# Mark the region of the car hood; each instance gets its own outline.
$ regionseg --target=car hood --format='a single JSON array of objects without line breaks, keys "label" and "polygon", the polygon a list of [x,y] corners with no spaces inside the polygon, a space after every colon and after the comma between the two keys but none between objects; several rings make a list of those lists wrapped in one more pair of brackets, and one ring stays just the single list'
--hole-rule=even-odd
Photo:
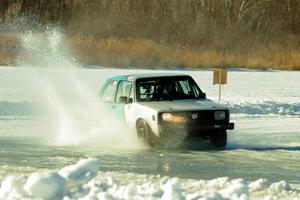
[{"label": "car hood", "polygon": [[225,107],[223,107],[216,103],[210,100],[206,99],[207,100],[190,100],[166,101],[145,102],[140,103],[141,105],[152,108],[153,109],[160,112],[162,111],[166,112],[175,111],[188,111],[201,110],[205,110],[209,109],[209,110],[228,109]]}]

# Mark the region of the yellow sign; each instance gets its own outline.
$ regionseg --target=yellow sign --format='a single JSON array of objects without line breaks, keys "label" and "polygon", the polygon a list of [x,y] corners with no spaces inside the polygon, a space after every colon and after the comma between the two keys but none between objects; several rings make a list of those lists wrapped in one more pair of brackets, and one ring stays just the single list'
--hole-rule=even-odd
[{"label": "yellow sign", "polygon": [[214,70],[213,77],[213,84],[227,84],[227,71],[222,69],[217,69],[219,70]]}]

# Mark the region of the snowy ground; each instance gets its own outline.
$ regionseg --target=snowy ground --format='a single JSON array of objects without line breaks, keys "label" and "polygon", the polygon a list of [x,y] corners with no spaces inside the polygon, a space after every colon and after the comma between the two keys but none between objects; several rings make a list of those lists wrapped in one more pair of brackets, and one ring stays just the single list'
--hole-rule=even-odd
[{"label": "snowy ground", "polygon": [[[125,132],[122,126],[116,126],[116,122],[99,103],[97,95],[100,86],[106,78],[113,75],[146,72],[150,71],[137,70],[60,68],[0,67],[0,178],[1,182],[0,199],[32,199],[36,198],[59,199],[183,199],[300,199],[300,107],[299,72],[229,71],[229,84],[223,87],[222,103],[230,107],[236,128],[229,133],[229,144],[225,151],[208,150],[204,142],[198,150],[177,148],[149,150],[137,142],[133,133]],[[212,71],[195,71],[189,70],[180,72],[192,75],[199,85],[209,98],[217,100],[218,87],[212,85]]]},{"label": "snowy ground", "polygon": [[79,161],[77,164],[65,167],[56,172],[36,172],[30,175],[26,178],[23,176],[9,176],[5,178],[1,185],[0,194],[1,199],[22,199],[26,198],[59,199],[167,199],[165,200],[174,199],[237,199],[262,198],[263,196],[267,199],[295,199],[299,198],[299,191],[291,187],[287,182],[283,181],[272,183],[265,179],[261,179],[248,183],[242,179],[235,179],[231,180],[226,177],[218,178],[211,180],[204,180],[182,179],[156,176],[152,175],[146,175],[126,174],[126,179],[131,178],[133,181],[122,183],[122,177],[118,177],[121,181],[116,180],[110,173],[99,173],[100,165],[99,160],[90,158]]}]

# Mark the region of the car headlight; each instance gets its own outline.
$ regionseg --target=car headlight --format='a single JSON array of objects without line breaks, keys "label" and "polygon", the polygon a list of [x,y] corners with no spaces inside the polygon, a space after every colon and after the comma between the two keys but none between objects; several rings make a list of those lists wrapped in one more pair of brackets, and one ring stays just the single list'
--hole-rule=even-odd
[{"label": "car headlight", "polygon": [[187,117],[174,114],[170,113],[163,113],[162,115],[162,119],[165,121],[176,123],[185,123],[187,121]]},{"label": "car headlight", "polygon": [[225,111],[215,111],[214,115],[214,119],[217,120],[224,120],[226,118],[226,114]]},{"label": "car headlight", "polygon": [[171,121],[172,119],[172,114],[170,113],[163,113],[162,115],[162,119],[165,121]]}]

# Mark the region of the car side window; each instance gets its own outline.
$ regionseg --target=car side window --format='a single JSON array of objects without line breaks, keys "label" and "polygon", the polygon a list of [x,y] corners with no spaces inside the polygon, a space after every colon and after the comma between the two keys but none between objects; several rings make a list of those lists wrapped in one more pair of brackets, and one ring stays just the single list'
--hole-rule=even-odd
[{"label": "car side window", "polygon": [[102,100],[106,102],[114,102],[115,98],[115,95],[118,84],[118,81],[114,80],[110,80],[103,91],[102,96]]},{"label": "car side window", "polygon": [[147,81],[138,83],[137,88],[137,97],[138,101],[148,101],[153,99],[154,97],[155,90],[156,86],[156,82],[151,80],[149,81]]},{"label": "car side window", "polygon": [[120,81],[120,84],[119,82],[116,98],[116,102],[118,103],[120,102],[120,98],[121,96],[125,96],[129,98],[131,97],[129,96],[133,96],[129,93],[131,93],[132,83],[131,81]]}]

